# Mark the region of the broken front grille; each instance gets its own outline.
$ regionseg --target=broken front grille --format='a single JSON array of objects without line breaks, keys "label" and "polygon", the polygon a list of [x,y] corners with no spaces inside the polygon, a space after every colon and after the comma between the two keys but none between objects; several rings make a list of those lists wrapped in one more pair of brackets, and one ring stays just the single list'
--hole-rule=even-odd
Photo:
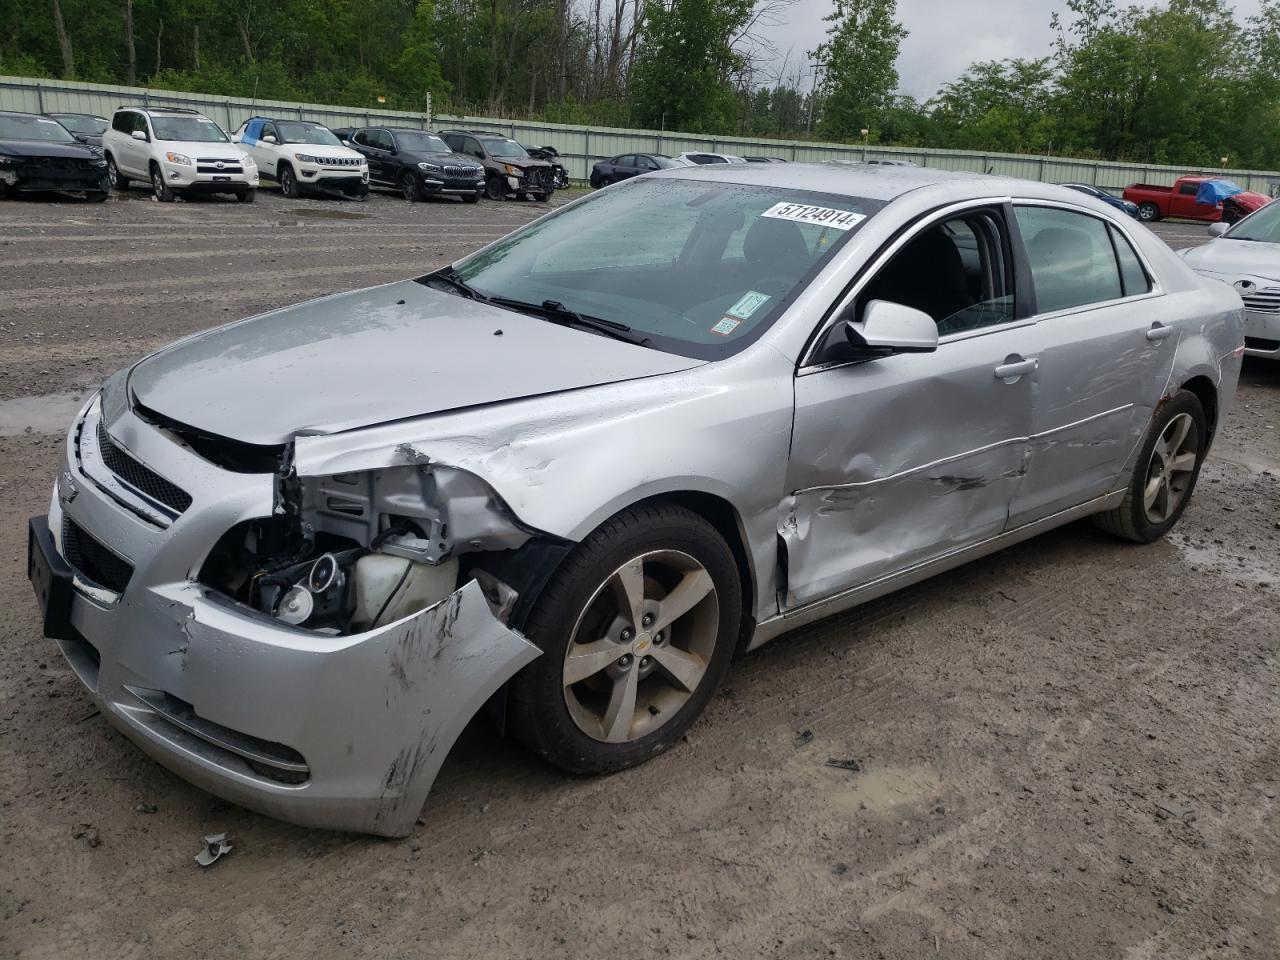
[{"label": "broken front grille", "polygon": [[63,518],[62,553],[67,562],[87,583],[118,593],[123,593],[133,575],[133,565],[118,556],[69,518]]},{"label": "broken front grille", "polygon": [[97,439],[99,451],[106,466],[124,483],[153,500],[165,505],[178,514],[183,512],[192,504],[192,497],[183,490],[139,462],[111,439],[100,419],[97,425]]}]

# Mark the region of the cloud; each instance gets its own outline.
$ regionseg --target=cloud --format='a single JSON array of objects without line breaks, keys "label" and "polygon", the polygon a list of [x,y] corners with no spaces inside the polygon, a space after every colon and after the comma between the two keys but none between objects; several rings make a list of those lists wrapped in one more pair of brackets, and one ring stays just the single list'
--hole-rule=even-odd
[{"label": "cloud", "polygon": [[[973,62],[992,59],[1044,57],[1050,55],[1053,38],[1049,20],[1055,10],[1068,15],[1063,0],[898,0],[898,17],[910,33],[901,46],[898,68],[901,90],[923,100],[933,96],[942,85],[957,78]],[[812,84],[811,51],[823,40],[827,26],[822,19],[834,9],[831,0],[799,0],[786,11],[784,22],[768,30],[768,38],[779,52],[772,69],[777,72],[786,58],[785,80],[793,81],[800,75],[802,89]],[[1235,5],[1239,21],[1257,12],[1261,0],[1241,0]]]}]

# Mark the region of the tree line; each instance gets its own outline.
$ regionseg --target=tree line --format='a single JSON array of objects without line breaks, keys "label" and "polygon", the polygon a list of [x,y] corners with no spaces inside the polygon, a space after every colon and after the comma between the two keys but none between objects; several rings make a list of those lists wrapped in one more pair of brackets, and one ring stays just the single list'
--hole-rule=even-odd
[{"label": "tree line", "polygon": [[420,110],[431,96],[436,113],[469,114],[735,135],[1054,154],[1207,167],[1280,168],[1280,0],[1264,0],[1259,14],[1239,19],[1225,0],[1171,0],[1123,7],[1114,0],[1068,0],[1052,20],[1055,41],[1047,57],[976,62],[924,102],[900,93],[896,62],[907,30],[897,17],[896,0],[834,0],[825,38],[813,51],[778,51],[771,40],[772,29],[788,19],[794,0],[0,0],[0,74],[55,77],[230,95]]}]

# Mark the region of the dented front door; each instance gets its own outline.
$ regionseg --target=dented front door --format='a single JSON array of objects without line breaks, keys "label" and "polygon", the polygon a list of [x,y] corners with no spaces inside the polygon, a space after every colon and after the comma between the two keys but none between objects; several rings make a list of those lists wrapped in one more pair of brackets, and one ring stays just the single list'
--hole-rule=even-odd
[{"label": "dented front door", "polygon": [[1031,420],[1036,361],[1031,328],[1017,325],[947,338],[934,353],[906,354],[797,376],[795,424],[786,498],[780,507],[779,532],[786,554],[786,585],[781,597],[784,609],[794,608],[926,561],[1002,533],[1024,461]]}]

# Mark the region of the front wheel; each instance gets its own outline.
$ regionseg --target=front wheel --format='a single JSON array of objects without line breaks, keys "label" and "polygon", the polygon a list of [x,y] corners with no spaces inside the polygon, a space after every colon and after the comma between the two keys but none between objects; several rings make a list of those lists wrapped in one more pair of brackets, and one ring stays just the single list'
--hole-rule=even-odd
[{"label": "front wheel", "polygon": [[236,196],[237,201],[243,203],[251,203],[255,202],[257,189],[249,189],[237,191]]},{"label": "front wheel", "polygon": [[102,190],[98,190],[96,191],[87,191],[85,194],[86,201],[91,202],[105,202],[108,196],[108,191]]},{"label": "front wheel", "polygon": [[654,504],[630,508],[610,519],[573,550],[547,585],[525,625],[527,635],[544,653],[512,681],[510,729],[545,759],[572,773],[602,773],[631,767],[674,745],[701,713],[730,664],[742,617],[742,590],[733,553],[715,528],[699,515],[676,505]]},{"label": "front wheel", "polygon": [[473,204],[478,203],[480,198],[479,194],[467,194],[463,196],[463,201],[469,204]]},{"label": "front wheel", "polygon": [[1200,401],[1192,392],[1180,390],[1157,409],[1138,455],[1125,497],[1119,507],[1096,517],[1097,525],[1109,532],[1136,542],[1151,543],[1166,534],[1179,519],[1191,498],[1206,452],[1208,437],[1207,420]]},{"label": "front wheel", "polygon": [[500,178],[496,176],[490,176],[486,182],[486,196],[491,200],[502,200],[506,198],[507,192],[507,187],[505,182]]},{"label": "front wheel", "polygon": [[152,192],[156,200],[160,202],[173,202],[175,196],[173,191],[164,180],[163,174],[158,164],[153,164],[151,170]]},{"label": "front wheel", "polygon": [[285,163],[280,169],[278,173],[278,178],[282,193],[286,198],[295,199],[300,196],[300,190],[296,176],[291,166]]},{"label": "front wheel", "polygon": [[534,194],[536,201],[541,202],[548,202],[550,198],[551,194],[549,193]]},{"label": "front wheel", "polygon": [[416,202],[419,198],[419,193],[418,180],[415,174],[409,171],[405,171],[401,176],[400,183],[402,193],[405,200],[409,202]]},{"label": "front wheel", "polygon": [[1161,219],[1161,215],[1158,206],[1151,202],[1144,202],[1139,205],[1138,210],[1138,218],[1144,222],[1155,222]]}]

